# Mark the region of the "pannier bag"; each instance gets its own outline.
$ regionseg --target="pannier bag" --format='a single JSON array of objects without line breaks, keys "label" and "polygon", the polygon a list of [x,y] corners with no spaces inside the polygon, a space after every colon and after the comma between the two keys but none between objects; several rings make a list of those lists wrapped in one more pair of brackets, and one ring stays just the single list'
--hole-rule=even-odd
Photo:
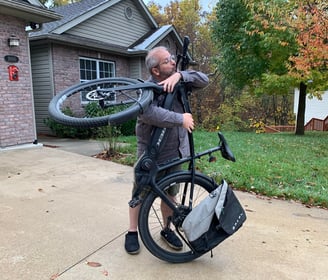
[{"label": "pannier bag", "polygon": [[200,253],[204,253],[215,247],[224,240],[236,232],[242,225],[246,219],[246,214],[234,193],[232,189],[228,186],[227,182],[223,180],[221,184],[194,208],[192,210],[186,217],[182,225],[183,230],[190,244],[194,250]]}]

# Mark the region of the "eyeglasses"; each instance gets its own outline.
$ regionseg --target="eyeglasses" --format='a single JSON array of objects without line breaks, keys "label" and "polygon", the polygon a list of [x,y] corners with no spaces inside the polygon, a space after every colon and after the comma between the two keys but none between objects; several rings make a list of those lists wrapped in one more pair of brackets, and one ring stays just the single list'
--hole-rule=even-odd
[{"label": "eyeglasses", "polygon": [[167,64],[171,62],[172,61],[176,61],[176,56],[174,55],[170,55],[170,56],[166,58],[163,62],[159,63],[158,66],[165,64]]}]

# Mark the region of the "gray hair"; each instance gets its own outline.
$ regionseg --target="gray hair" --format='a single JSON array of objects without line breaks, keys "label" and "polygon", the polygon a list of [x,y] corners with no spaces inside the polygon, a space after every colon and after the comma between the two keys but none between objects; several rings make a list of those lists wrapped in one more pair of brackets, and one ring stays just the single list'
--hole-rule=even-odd
[{"label": "gray hair", "polygon": [[145,63],[147,71],[151,74],[152,74],[151,69],[159,65],[160,63],[160,61],[156,54],[160,51],[168,51],[168,49],[167,48],[163,46],[159,46],[154,48],[149,51],[145,59]]}]

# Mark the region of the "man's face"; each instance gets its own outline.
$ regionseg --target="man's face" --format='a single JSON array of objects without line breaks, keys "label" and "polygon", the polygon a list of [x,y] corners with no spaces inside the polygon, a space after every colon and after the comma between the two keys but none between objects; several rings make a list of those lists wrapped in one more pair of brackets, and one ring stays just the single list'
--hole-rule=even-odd
[{"label": "man's face", "polygon": [[163,80],[167,78],[176,72],[176,64],[175,57],[171,55],[168,51],[160,51],[162,52],[158,52],[159,61],[160,61],[158,66],[157,67],[157,68],[159,72],[158,78],[161,80]]}]

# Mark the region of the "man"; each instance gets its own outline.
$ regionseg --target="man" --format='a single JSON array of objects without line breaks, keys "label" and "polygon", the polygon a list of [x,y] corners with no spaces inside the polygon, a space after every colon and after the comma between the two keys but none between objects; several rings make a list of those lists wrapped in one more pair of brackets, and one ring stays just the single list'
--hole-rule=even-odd
[{"label": "man", "polygon": [[[160,164],[172,159],[179,157],[185,157],[189,155],[188,133],[194,129],[194,122],[191,113],[184,113],[183,107],[181,101],[175,99],[173,103],[173,108],[169,110],[162,107],[165,96],[173,91],[176,84],[181,80],[186,82],[190,82],[193,88],[200,88],[205,87],[208,83],[208,77],[203,73],[192,70],[182,71],[176,72],[176,63],[175,59],[165,47],[157,47],[149,51],[145,61],[146,67],[150,74],[148,81],[154,82],[162,86],[165,94],[154,94],[154,98],[152,104],[138,117],[136,126],[137,146],[137,154],[138,158],[143,154],[150,142],[152,132],[155,127],[162,127],[170,128],[165,144],[157,158],[157,163]],[[137,228],[140,205],[134,208],[129,207],[129,214],[130,222],[128,232],[125,237],[125,249],[130,254],[137,254],[140,248]],[[161,236],[167,243],[171,247],[177,250],[182,249],[182,242],[170,228],[164,224],[164,230],[161,231]],[[162,203],[161,207],[164,223],[166,223],[168,217],[172,211],[168,208],[166,204]],[[172,186],[169,191],[170,198],[174,201],[175,197],[179,191],[177,186]],[[166,173],[170,173],[176,170],[176,167],[166,171]],[[160,174],[160,177],[165,176],[165,174]]]}]

